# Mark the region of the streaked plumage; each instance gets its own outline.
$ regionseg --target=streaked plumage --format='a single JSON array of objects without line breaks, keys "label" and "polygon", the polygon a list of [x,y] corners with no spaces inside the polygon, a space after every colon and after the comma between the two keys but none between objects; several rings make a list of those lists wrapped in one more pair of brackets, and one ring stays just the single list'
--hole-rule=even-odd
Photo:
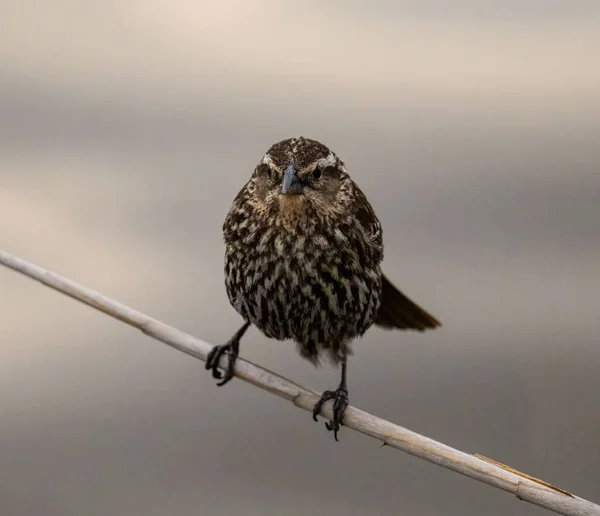
[{"label": "streaked plumage", "polygon": [[[351,353],[350,342],[361,336],[374,324],[387,328],[423,330],[439,326],[439,322],[407,298],[390,283],[382,273],[383,246],[381,225],[364,194],[351,178],[343,162],[324,145],[316,141],[300,137],[281,141],[270,148],[234,200],[223,226],[225,245],[225,283],[230,302],[247,323],[254,325],[269,337],[280,340],[291,339],[297,344],[300,354],[315,364],[325,354],[335,363],[342,362],[344,391],[346,356]],[[216,365],[221,354],[229,354],[233,366],[239,342],[232,351],[230,342],[206,364],[220,378]],[[347,401],[347,392],[345,402],[339,401],[341,413],[330,425],[337,433]],[[329,394],[329,399],[341,395],[336,391]],[[230,378],[232,371],[228,371],[222,385]]]}]

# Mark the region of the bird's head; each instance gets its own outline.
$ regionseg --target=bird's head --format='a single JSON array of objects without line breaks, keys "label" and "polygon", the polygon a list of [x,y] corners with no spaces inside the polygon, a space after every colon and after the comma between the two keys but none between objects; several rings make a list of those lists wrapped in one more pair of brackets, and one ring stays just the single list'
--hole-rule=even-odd
[{"label": "bird's head", "polygon": [[301,221],[310,216],[326,217],[342,210],[352,184],[343,162],[323,144],[315,140],[299,137],[284,140],[273,145],[266,153],[254,172],[255,193],[259,201],[268,211],[286,219]]}]

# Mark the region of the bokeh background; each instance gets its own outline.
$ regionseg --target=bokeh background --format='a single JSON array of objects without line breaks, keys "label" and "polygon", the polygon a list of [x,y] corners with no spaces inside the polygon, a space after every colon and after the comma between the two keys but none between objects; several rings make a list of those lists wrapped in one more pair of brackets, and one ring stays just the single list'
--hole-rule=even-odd
[{"label": "bokeh background", "polygon": [[[483,454],[600,503],[600,316],[600,66],[600,4],[596,1],[303,1],[170,2],[155,0],[106,0],[102,2],[3,0],[0,4],[0,246],[215,344],[225,341],[240,323],[223,290],[221,224],[231,201],[267,148],[282,138],[302,135],[323,141],[340,156],[372,202],[384,225],[386,273],[410,296],[442,320],[441,330],[423,335],[372,330],[357,346],[348,371],[352,404],[465,451]],[[507,494],[393,450],[346,430],[338,444],[309,414],[238,381],[218,390],[203,364],[5,268],[0,271],[0,512],[3,516],[162,515],[462,514],[532,515],[544,512]],[[253,329],[243,341],[242,355],[316,390],[336,386],[339,372],[326,365],[318,371],[298,357],[292,344],[269,341]]]}]

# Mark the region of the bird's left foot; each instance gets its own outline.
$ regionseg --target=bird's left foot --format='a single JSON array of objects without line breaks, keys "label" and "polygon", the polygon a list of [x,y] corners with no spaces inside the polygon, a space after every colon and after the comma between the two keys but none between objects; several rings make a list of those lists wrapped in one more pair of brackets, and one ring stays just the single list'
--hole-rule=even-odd
[{"label": "bird's left foot", "polygon": [[333,420],[329,421],[325,426],[329,431],[333,431],[335,440],[338,441],[337,434],[343,424],[343,419],[346,408],[349,403],[348,392],[345,385],[341,385],[334,391],[325,391],[319,401],[315,405],[313,409],[313,420],[318,422],[317,417],[320,413],[322,407],[325,402],[329,400],[333,400]]}]

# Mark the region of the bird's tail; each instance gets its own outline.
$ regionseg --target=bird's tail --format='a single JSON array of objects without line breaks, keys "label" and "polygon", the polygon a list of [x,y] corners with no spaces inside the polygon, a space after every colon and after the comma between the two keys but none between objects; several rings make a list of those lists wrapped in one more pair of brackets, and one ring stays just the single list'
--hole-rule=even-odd
[{"label": "bird's tail", "polygon": [[427,329],[433,329],[442,325],[439,321],[410,300],[401,292],[382,274],[382,294],[381,305],[375,321],[375,324],[383,328],[390,329],[402,329],[423,331]]}]

